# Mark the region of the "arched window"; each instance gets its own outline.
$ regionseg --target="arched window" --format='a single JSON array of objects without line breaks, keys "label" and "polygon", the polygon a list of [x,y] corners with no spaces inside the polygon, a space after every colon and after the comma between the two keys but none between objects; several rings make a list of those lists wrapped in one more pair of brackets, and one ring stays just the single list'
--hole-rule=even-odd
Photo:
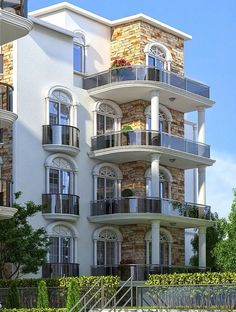
[{"label": "arched window", "polygon": [[49,253],[48,257],[49,259],[49,263],[74,263],[75,257],[75,246],[74,237],[72,232],[70,229],[63,225],[58,225],[53,228],[51,235],[50,233],[49,242],[50,240]]},{"label": "arched window", "polygon": [[94,265],[106,266],[110,266],[119,264],[121,259],[121,248],[122,236],[121,234],[118,230],[111,227],[104,227],[95,231],[94,236],[93,234],[94,246]]},{"label": "arched window", "polygon": [[[160,173],[159,174],[159,194],[160,198],[162,198],[171,199],[171,192],[172,176],[170,172],[167,168],[160,166],[159,169]],[[146,193],[148,197],[152,197],[152,185],[151,168],[147,169],[145,174],[146,182]]]},{"label": "arched window", "polygon": [[102,163],[104,164],[96,165],[93,171],[94,178],[94,182],[95,200],[100,200],[116,198],[120,196],[120,185],[122,177],[122,174],[120,170],[116,165],[107,163]]},{"label": "arched window", "polygon": [[144,51],[146,55],[146,64],[149,66],[155,67],[161,70],[166,70],[170,71],[170,64],[172,60],[172,57],[170,51],[162,44],[157,42],[153,42],[148,44],[147,44],[144,50]]},{"label": "arched window", "polygon": [[76,31],[75,34],[75,36],[73,42],[73,67],[75,72],[84,73],[85,71],[85,47],[86,43],[84,34],[83,34],[80,32]]},{"label": "arched window", "polygon": [[[173,240],[172,236],[168,230],[161,228],[160,231],[160,265],[169,266],[172,264],[172,246]],[[152,234],[150,230],[146,235],[145,237],[146,247],[146,263],[148,264],[152,264]]]},{"label": "arched window", "polygon": [[71,94],[63,90],[59,89],[54,89],[49,95],[49,124],[52,125],[70,125],[70,110],[73,102]]},{"label": "arched window", "polygon": [[[171,114],[167,107],[163,106],[165,105],[160,104],[159,109],[159,131],[162,132],[166,132],[170,134],[171,132],[172,115]],[[145,110],[144,115],[145,113],[146,119],[146,129],[148,130],[152,130],[151,127],[151,106],[148,106]]]},{"label": "arched window", "polygon": [[94,121],[95,135],[101,135],[107,133],[107,132],[118,131],[120,130],[120,120],[122,116],[122,113],[120,107],[115,103],[111,101],[101,101],[103,102],[98,102],[95,104],[94,117]]}]

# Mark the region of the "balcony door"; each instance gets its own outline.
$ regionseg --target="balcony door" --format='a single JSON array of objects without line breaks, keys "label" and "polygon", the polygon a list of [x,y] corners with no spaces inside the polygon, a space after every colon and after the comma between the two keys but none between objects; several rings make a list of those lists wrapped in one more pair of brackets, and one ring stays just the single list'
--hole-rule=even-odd
[{"label": "balcony door", "polygon": [[58,169],[50,168],[49,173],[49,192],[52,194],[70,194],[72,193],[73,177],[72,173],[69,171],[61,169]]},{"label": "balcony door", "polygon": [[113,107],[111,105],[103,103],[103,104],[100,105],[98,110],[97,113],[97,123],[96,127],[97,131],[97,135],[101,135],[107,133],[107,132],[111,132],[116,130],[117,120],[117,113]]},{"label": "balcony door", "polygon": [[55,89],[52,93],[49,100],[49,121],[50,125],[70,125],[70,110],[72,103],[72,99],[70,95],[63,91],[59,89]]},{"label": "balcony door", "polygon": [[97,241],[96,250],[97,255],[96,256],[97,261],[96,265],[103,266],[114,266],[118,264],[119,264],[120,255],[119,254],[119,244],[118,239],[116,233],[109,229],[108,231],[107,229],[100,232],[99,237]]},{"label": "balcony door", "polygon": [[112,199],[116,198],[117,196],[117,178],[116,173],[111,167],[105,166],[106,167],[102,167],[99,171],[99,176],[95,177],[97,180],[97,192],[96,194],[97,200]]}]

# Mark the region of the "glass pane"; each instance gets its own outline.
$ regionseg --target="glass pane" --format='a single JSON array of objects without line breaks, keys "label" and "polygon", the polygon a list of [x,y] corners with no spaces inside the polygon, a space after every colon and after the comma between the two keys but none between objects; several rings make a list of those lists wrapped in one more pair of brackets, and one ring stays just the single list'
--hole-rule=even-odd
[{"label": "glass pane", "polygon": [[56,124],[60,124],[59,123],[58,114],[59,116],[58,107],[58,103],[57,103],[50,101],[49,104],[49,121],[50,125]]},{"label": "glass pane", "polygon": [[106,198],[114,198],[115,194],[115,180],[110,179],[106,179]]},{"label": "glass pane", "polygon": [[49,240],[50,244],[49,249],[49,262],[52,263],[58,263],[59,261],[59,238],[55,237],[50,237]]},{"label": "glass pane", "polygon": [[97,265],[105,265],[105,242],[103,241],[97,241]]},{"label": "glass pane", "polygon": [[83,47],[77,44],[74,44],[74,51],[73,55],[74,69],[75,71],[82,72],[83,70],[83,63],[82,65],[83,57]]},{"label": "glass pane", "polygon": [[55,169],[50,169],[49,174],[49,192],[52,193],[59,193],[59,170]]},{"label": "glass pane", "polygon": [[106,117],[106,131],[113,131],[114,129],[114,118],[108,117]]},{"label": "glass pane", "polygon": [[97,180],[97,200],[103,200],[105,197],[105,190],[104,186],[105,180],[106,179],[98,177]]},{"label": "glass pane", "polygon": [[105,133],[104,126],[105,128],[104,121],[104,117],[103,115],[97,114],[97,135],[101,135]]},{"label": "glass pane", "polygon": [[106,265],[115,265],[116,263],[116,242],[114,242],[106,241]]},{"label": "glass pane", "polygon": [[69,125],[70,123],[70,110],[68,105],[62,104],[59,106],[61,107],[60,118],[60,124],[63,125]]},{"label": "glass pane", "polygon": [[66,171],[61,171],[61,177],[60,175],[61,181],[61,193],[64,194],[70,194],[70,172]]},{"label": "glass pane", "polygon": [[165,196],[164,197],[165,187],[165,182],[160,182],[159,187],[160,185],[160,188],[159,193],[160,191],[159,196],[160,198],[164,198]]},{"label": "glass pane", "polygon": [[149,66],[153,66],[154,68],[155,64],[155,58],[154,58],[150,56],[148,58],[148,64]]},{"label": "glass pane", "polygon": [[71,239],[67,237],[62,237],[61,240],[61,263],[70,263],[71,261]]},{"label": "glass pane", "polygon": [[161,60],[157,59],[155,59],[156,63],[155,61],[155,67],[159,69],[163,70],[164,66],[163,62]]},{"label": "glass pane", "polygon": [[148,117],[147,120],[147,130],[151,130],[151,117]]}]

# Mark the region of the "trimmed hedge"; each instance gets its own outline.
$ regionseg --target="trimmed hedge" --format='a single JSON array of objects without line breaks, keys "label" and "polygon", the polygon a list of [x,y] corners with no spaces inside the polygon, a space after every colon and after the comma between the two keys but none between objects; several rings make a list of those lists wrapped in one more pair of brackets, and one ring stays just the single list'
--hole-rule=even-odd
[{"label": "trimmed hedge", "polygon": [[198,284],[200,285],[209,284],[213,285],[222,284],[236,284],[236,272],[228,272],[220,273],[216,272],[210,273],[185,273],[181,274],[177,273],[171,274],[161,274],[159,275],[155,274],[149,275],[149,279],[144,283],[147,285],[194,285]]},{"label": "trimmed hedge", "polygon": [[21,308],[19,309],[1,309],[1,312],[67,312],[67,309],[65,308],[40,308],[42,309],[33,308],[29,309],[25,308]]},{"label": "trimmed hedge", "polygon": [[[37,287],[40,281],[42,281],[42,280],[46,282],[47,287],[58,287],[60,286],[60,282],[59,278],[49,278],[47,279],[16,279],[15,281],[18,288],[31,287]],[[0,288],[9,288],[12,281],[13,280],[0,280]]]}]

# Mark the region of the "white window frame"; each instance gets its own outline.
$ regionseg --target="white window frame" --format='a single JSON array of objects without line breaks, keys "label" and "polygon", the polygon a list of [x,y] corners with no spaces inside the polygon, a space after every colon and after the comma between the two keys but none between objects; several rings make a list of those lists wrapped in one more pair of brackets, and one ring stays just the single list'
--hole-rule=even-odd
[{"label": "white window frame", "polygon": [[[82,32],[78,31],[75,31],[75,36],[73,40],[73,69],[74,73],[83,74],[85,73],[86,65],[85,67],[86,61],[86,55],[85,51],[86,45],[86,40],[85,36]],[[76,46],[81,48],[81,70],[77,70],[75,67],[75,63],[74,58],[75,58],[75,54],[74,50]]]},{"label": "white window frame", "polygon": [[[164,70],[170,71],[171,67],[172,57],[170,52],[168,48],[164,45],[158,42],[150,42],[145,46],[144,51],[146,55],[146,64],[148,67],[149,61],[149,56],[153,57],[163,62]],[[152,52],[153,47],[157,48],[158,49],[163,52],[163,57],[161,57],[158,55],[154,55]]]}]

